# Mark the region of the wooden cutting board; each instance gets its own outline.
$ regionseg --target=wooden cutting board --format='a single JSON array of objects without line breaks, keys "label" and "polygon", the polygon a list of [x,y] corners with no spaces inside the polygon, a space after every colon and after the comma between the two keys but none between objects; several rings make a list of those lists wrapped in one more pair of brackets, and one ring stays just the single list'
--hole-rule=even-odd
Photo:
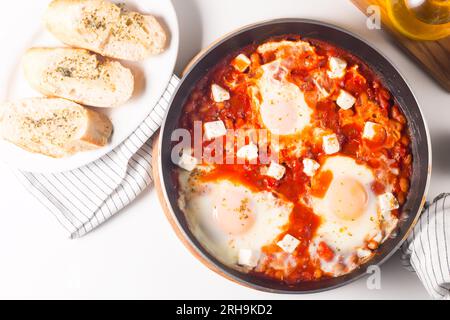
[{"label": "wooden cutting board", "polygon": [[381,10],[382,23],[385,30],[387,30],[395,39],[397,44],[411,57],[416,61],[446,90],[450,93],[450,37],[435,41],[417,41],[408,39],[397,31],[394,28],[387,17],[387,13],[383,4],[385,0],[349,0],[354,4],[365,14],[367,14],[367,8],[371,5],[379,5]]}]

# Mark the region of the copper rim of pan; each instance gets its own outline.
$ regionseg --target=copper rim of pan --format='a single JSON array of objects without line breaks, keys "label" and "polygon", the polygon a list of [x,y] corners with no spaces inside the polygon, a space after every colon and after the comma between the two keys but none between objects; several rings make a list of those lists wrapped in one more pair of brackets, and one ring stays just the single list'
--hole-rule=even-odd
[{"label": "copper rim of pan", "polygon": [[[428,128],[417,101],[408,84],[391,62],[369,44],[355,35],[336,26],[314,20],[291,18],[267,21],[247,26],[229,34],[216,42],[196,57],[188,67],[172,100],[161,130],[157,151],[158,163],[157,173],[161,184],[162,192],[161,196],[166,216],[180,239],[193,255],[209,268],[233,282],[258,290],[274,293],[288,293],[292,294],[320,292],[343,286],[363,277],[371,266],[379,266],[395,253],[406,239],[417,221],[423,208],[431,174],[431,146]],[[407,119],[412,140],[413,166],[410,191],[403,210],[407,217],[402,220],[395,236],[388,239],[380,246],[372,259],[346,275],[338,277],[289,285],[281,282],[240,272],[224,265],[204,249],[188,228],[184,215],[178,207],[177,200],[178,196],[171,179],[172,164],[170,157],[171,133],[177,127],[182,108],[194,84],[204,76],[206,72],[226,55],[250,44],[261,42],[269,38],[288,34],[298,34],[303,37],[323,40],[352,53],[370,66],[381,79],[386,87],[391,91]]]}]

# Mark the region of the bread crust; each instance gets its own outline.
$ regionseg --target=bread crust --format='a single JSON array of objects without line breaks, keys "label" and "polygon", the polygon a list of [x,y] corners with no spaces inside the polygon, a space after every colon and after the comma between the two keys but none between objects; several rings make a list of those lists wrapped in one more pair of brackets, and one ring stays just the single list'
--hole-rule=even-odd
[{"label": "bread crust", "polygon": [[107,108],[120,106],[131,98],[134,90],[134,78],[132,72],[118,62],[110,59],[101,57],[96,54],[84,49],[68,48],[54,48],[39,47],[29,49],[23,57],[22,62],[25,77],[32,87],[46,96],[59,97],[71,100],[89,106]]},{"label": "bread crust", "polygon": [[165,30],[155,17],[150,15],[143,15],[139,13],[126,11],[114,4],[104,0],[55,0],[50,3],[45,15],[44,21],[47,28],[59,40],[68,45],[87,49],[108,57],[133,61],[141,61],[149,56],[159,54],[165,50],[167,43],[167,36]]},{"label": "bread crust", "polygon": [[[12,102],[8,102],[0,105],[1,114],[0,121],[0,138],[15,144],[23,149],[34,153],[38,153],[55,158],[60,158],[69,156],[79,152],[97,149],[106,145],[112,133],[113,125],[106,115],[91,109],[87,108],[68,100],[57,98],[30,98]],[[64,135],[70,138],[62,140],[58,130],[62,130],[58,127],[48,125],[45,131],[39,131],[35,129],[39,126],[44,126],[47,124],[41,124],[41,119],[45,119],[46,123],[56,120],[58,116],[61,117],[61,112],[69,115],[74,113],[79,116],[75,118],[64,119],[67,124]],[[25,125],[27,119],[32,119],[32,127]],[[45,133],[45,136],[39,136],[36,132]],[[69,129],[70,135],[66,134]],[[54,144],[52,141],[58,141]]]}]

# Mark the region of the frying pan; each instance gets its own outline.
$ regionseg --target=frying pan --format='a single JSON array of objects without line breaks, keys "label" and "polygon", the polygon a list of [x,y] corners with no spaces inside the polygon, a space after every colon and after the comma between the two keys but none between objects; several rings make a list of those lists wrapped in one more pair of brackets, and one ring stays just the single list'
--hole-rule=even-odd
[{"label": "frying pan", "polygon": [[[303,19],[279,19],[248,26],[226,36],[202,53],[187,69],[173,98],[161,130],[158,148],[158,168],[163,204],[169,219],[178,236],[193,254],[208,267],[225,277],[240,284],[256,289],[276,293],[309,293],[322,291],[345,285],[365,275],[369,266],[382,264],[400,247],[419,217],[424,204],[431,171],[431,145],[426,124],[418,104],[409,86],[394,66],[380,53],[358,37],[338,27],[321,22]],[[278,281],[240,272],[224,265],[205,250],[189,229],[184,215],[177,205],[178,194],[171,175],[174,168],[171,158],[171,134],[178,126],[183,107],[195,84],[206,75],[209,70],[230,53],[251,44],[263,42],[267,39],[286,34],[298,34],[303,37],[323,40],[348,51],[359,58],[371,67],[395,98],[407,119],[412,141],[413,169],[409,196],[403,207],[402,218],[396,232],[381,245],[372,259],[346,275],[338,277],[289,285]]]}]

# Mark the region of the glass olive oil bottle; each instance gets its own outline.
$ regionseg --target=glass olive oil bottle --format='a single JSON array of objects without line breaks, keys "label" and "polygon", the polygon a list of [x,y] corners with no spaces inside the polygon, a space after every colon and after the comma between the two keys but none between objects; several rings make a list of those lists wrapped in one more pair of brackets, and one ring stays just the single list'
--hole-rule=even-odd
[{"label": "glass olive oil bottle", "polygon": [[450,35],[450,0],[385,0],[385,3],[389,19],[395,28],[404,35],[415,40],[436,40],[444,38]]}]

